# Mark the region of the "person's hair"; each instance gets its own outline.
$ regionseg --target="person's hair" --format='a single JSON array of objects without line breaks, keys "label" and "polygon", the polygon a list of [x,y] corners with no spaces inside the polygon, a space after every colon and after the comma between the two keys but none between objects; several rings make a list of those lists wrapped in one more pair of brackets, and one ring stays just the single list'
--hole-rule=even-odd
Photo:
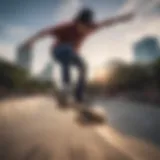
[{"label": "person's hair", "polygon": [[81,10],[77,15],[74,20],[76,22],[85,23],[83,24],[89,25],[93,23],[94,19],[93,20],[94,16],[94,13],[91,9],[87,8],[85,8]]}]

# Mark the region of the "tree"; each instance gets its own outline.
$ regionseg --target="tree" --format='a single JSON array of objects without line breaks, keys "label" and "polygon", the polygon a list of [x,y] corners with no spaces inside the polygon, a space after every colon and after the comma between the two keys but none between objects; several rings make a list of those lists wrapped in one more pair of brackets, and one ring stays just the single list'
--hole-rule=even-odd
[{"label": "tree", "polygon": [[155,82],[157,87],[160,89],[160,58],[158,59],[153,63],[152,68],[153,72],[153,76],[154,82]]},{"label": "tree", "polygon": [[149,78],[149,76],[148,71],[144,68],[146,67],[134,64],[130,65],[124,64],[120,65],[118,66],[120,67],[115,68],[115,69],[111,75],[111,76],[108,82],[107,83],[108,88],[110,88],[118,90],[127,90],[132,89],[136,90],[143,89],[148,82]]},{"label": "tree", "polygon": [[18,67],[18,66],[15,65],[4,61],[0,61],[0,85],[5,87],[9,89],[9,90],[14,89],[18,89],[23,87],[21,86],[24,86],[26,81],[28,77],[28,73],[23,69]]},{"label": "tree", "polygon": [[24,69],[14,64],[9,63],[1,60],[0,63],[0,88],[1,92],[3,92],[2,90],[6,89],[10,92],[34,92],[35,90],[41,92],[43,92],[49,89],[54,89],[54,86],[52,82],[48,81],[43,81],[43,82],[36,79],[30,76],[28,72]]}]

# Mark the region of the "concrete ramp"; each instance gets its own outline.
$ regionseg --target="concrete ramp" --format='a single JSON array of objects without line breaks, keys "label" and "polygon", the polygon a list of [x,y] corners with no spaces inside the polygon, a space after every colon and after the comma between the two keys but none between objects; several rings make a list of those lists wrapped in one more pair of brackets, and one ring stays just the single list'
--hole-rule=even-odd
[{"label": "concrete ramp", "polygon": [[156,160],[160,159],[160,150],[156,146],[135,138],[126,136],[120,133],[109,127],[109,125],[91,126],[86,125],[86,126],[78,124],[75,120],[76,118],[76,113],[73,109],[68,109],[62,110],[57,108],[56,103],[50,97],[36,96],[38,97],[33,97],[9,100],[2,103],[0,103],[0,159],[5,160]]}]

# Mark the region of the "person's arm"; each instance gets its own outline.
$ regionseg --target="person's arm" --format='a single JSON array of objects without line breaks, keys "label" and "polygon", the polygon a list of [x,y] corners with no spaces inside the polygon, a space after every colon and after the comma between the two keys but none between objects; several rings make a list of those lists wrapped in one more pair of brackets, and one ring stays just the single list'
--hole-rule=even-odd
[{"label": "person's arm", "polygon": [[54,29],[52,26],[51,28],[47,28],[40,31],[30,38],[24,43],[24,46],[26,46],[29,45],[27,46],[31,45],[36,41],[46,36],[51,35],[51,34],[54,30]]},{"label": "person's arm", "polygon": [[56,35],[58,35],[56,34],[62,31],[60,30],[62,30],[71,24],[68,22],[66,23],[64,23],[57,25],[56,26],[44,29],[37,33],[26,41],[24,44],[24,46],[30,46],[36,41],[46,36],[53,35],[51,36]]},{"label": "person's arm", "polygon": [[129,14],[125,14],[120,16],[115,17],[105,20],[104,21],[99,23],[99,25],[98,23],[96,28],[105,27],[109,27],[113,25],[115,25],[119,23],[126,22],[132,19],[134,15],[133,13],[127,13]]}]

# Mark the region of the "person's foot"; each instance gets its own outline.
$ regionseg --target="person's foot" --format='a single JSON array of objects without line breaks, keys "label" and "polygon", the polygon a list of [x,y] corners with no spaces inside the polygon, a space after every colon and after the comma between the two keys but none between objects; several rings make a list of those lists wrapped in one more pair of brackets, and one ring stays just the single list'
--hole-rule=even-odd
[{"label": "person's foot", "polygon": [[63,94],[65,93],[59,92],[58,95],[58,102],[60,106],[66,106],[67,104],[67,99],[65,95]]},{"label": "person's foot", "polygon": [[81,111],[88,110],[89,109],[89,105],[86,103],[82,101],[83,102],[75,101],[74,104],[75,104],[74,107],[75,109],[81,112]]},{"label": "person's foot", "polygon": [[68,105],[71,97],[71,87],[69,85],[65,85],[61,90],[59,94],[59,103],[62,105]]}]

